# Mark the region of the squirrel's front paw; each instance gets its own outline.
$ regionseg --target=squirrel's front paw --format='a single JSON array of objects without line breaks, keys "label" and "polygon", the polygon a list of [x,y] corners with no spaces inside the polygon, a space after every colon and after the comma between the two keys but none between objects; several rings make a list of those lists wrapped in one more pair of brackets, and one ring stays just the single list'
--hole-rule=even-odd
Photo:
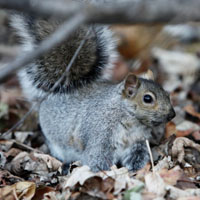
[{"label": "squirrel's front paw", "polygon": [[136,171],[140,169],[146,165],[146,164],[149,160],[149,155],[147,147],[145,141],[138,141],[138,142],[134,144],[130,147],[126,149],[120,159],[118,160],[117,165],[118,166],[123,166],[127,168],[131,171]]}]

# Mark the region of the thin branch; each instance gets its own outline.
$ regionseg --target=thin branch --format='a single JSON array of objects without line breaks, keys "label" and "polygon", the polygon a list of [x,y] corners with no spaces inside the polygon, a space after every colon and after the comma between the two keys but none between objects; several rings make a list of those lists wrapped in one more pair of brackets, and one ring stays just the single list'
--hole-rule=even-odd
[{"label": "thin branch", "polygon": [[[173,23],[182,23],[190,21],[200,21],[200,14],[199,10],[200,6],[200,0],[166,0],[131,0],[127,1],[115,0],[115,2],[110,1],[110,4],[102,4],[101,6],[90,8],[89,6],[87,9],[88,16],[92,16],[90,23],[103,23],[107,24],[114,23],[121,23],[138,24],[143,23],[147,24],[152,23],[165,23],[173,21]],[[177,20],[172,20],[175,18]]]},{"label": "thin branch", "polygon": [[44,16],[49,17],[51,16],[65,18],[65,20],[68,16],[81,10],[84,13],[90,15],[90,23],[144,23],[165,23],[170,21],[176,17],[176,21],[173,23],[177,23],[189,21],[200,21],[200,14],[199,10],[200,6],[200,1],[198,0],[144,0],[128,0],[124,1],[118,0],[111,0],[105,3],[100,3],[104,1],[98,1],[95,3],[88,3],[86,0],[85,3],[76,1],[62,0],[22,0],[18,1],[14,0],[0,0],[0,7],[5,8],[12,9]]},{"label": "thin branch", "polygon": [[151,150],[150,145],[148,140],[146,140],[146,143],[149,154],[152,167],[152,170],[154,173],[155,169],[154,171],[155,166],[154,168],[153,156]]},{"label": "thin branch", "polygon": [[67,17],[76,13],[81,9],[83,5],[80,3],[74,1],[64,0],[16,0],[0,0],[0,7],[4,9],[8,9],[15,10],[34,15],[44,17],[55,17],[64,18],[66,19]]},{"label": "thin branch", "polygon": [[0,83],[4,82],[7,79],[12,75],[18,70],[28,64],[32,61],[38,58],[48,52],[53,48],[57,46],[63,41],[67,39],[70,35],[78,26],[86,21],[86,17],[81,13],[78,13],[70,19],[66,21],[50,36],[45,40],[41,42],[41,44],[35,49],[27,53],[25,53],[21,56],[16,59],[13,63],[9,63],[4,66],[1,70],[0,77]]},{"label": "thin branch", "polygon": [[[60,6],[56,7],[55,5],[55,1],[52,0],[47,0],[41,1],[44,3],[43,7],[40,0],[22,0],[18,1],[14,0],[0,0],[0,5],[4,8],[8,7],[19,10],[24,10],[25,5],[30,9],[26,9],[28,10],[35,11],[35,13],[40,14],[42,13],[50,15],[50,13],[59,16],[59,12],[61,17],[63,17],[65,9],[71,10],[70,6],[76,10],[78,14],[74,14],[69,20],[64,22],[64,24],[59,27],[57,31],[48,38],[42,42],[38,48],[20,57],[12,63],[7,65],[1,70],[0,77],[0,83],[4,82],[7,79],[18,70],[51,50],[53,48],[59,45],[63,41],[68,38],[71,33],[77,29],[80,24],[86,23],[149,23],[168,22],[170,21],[174,23],[180,22],[184,22],[190,20],[200,20],[200,14],[199,10],[200,6],[200,0],[167,0],[169,1],[161,0],[157,0],[123,1],[118,0],[109,2],[109,3],[97,5],[86,4],[80,9],[80,5],[84,5],[77,2],[66,1],[64,4],[64,1],[60,1],[56,2],[63,5],[63,10]],[[70,14],[66,12],[66,17]],[[56,9],[52,9],[54,5]],[[38,7],[41,6],[41,9]]]}]

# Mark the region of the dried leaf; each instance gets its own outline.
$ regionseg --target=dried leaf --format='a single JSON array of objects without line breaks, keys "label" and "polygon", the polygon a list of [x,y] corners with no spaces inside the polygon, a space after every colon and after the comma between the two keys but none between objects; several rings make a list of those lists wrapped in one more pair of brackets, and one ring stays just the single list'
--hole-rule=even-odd
[{"label": "dried leaf", "polygon": [[44,198],[45,194],[55,191],[55,189],[51,187],[45,186],[39,186],[41,187],[37,188],[34,196],[32,200],[42,200]]},{"label": "dried leaf", "polygon": [[185,111],[193,116],[194,116],[200,119],[200,113],[196,112],[193,106],[192,105],[188,105],[184,107],[184,109]]},{"label": "dried leaf", "polygon": [[195,196],[199,197],[200,195],[200,189],[192,189],[182,190],[177,188],[173,186],[168,185],[167,187],[166,185],[166,189],[167,189],[169,193],[169,197],[173,199],[176,199],[184,197],[184,198],[187,197]]},{"label": "dried leaf", "polygon": [[159,174],[160,173],[154,172],[156,173],[150,173],[145,176],[145,179],[146,187],[148,191],[156,194],[157,196],[162,197],[164,196],[166,192],[165,188],[165,184],[163,180]]},{"label": "dried leaf", "polygon": [[31,200],[35,193],[36,187],[35,183],[31,182],[19,182],[13,185],[9,186],[8,186],[1,188],[0,189],[0,199],[5,200],[15,200],[16,198],[19,199]]},{"label": "dried leaf", "polygon": [[36,181],[48,181],[52,183],[53,183],[58,180],[52,178],[56,173],[61,174],[61,169],[62,163],[49,155],[45,154],[37,153],[33,152],[33,153],[22,152],[16,156],[12,161],[11,164],[11,171],[18,175],[23,175],[28,173],[30,177]]},{"label": "dried leaf", "polygon": [[74,187],[78,182],[81,185],[83,185],[86,180],[92,177],[96,176],[97,175],[89,170],[91,169],[87,166],[81,166],[83,167],[78,167],[73,170],[69,178],[68,180],[67,178],[65,185],[64,183],[64,188],[68,188],[69,186],[69,188]]},{"label": "dried leaf", "polygon": [[200,145],[195,143],[187,138],[183,137],[179,137],[181,138],[176,138],[173,144],[172,149],[172,155],[173,157],[177,157],[178,162],[182,163],[184,160],[185,152],[184,147],[189,147],[194,148],[199,151],[200,151]]},{"label": "dried leaf", "polygon": [[179,168],[181,167],[177,166],[172,169],[171,170],[163,169],[159,172],[160,175],[163,179],[166,184],[172,185],[176,185],[177,181],[179,180],[183,173],[183,171]]},{"label": "dried leaf", "polygon": [[169,138],[171,135],[176,134],[176,130],[177,132],[176,127],[176,126],[174,122],[171,122],[167,123],[165,131],[165,138]]}]

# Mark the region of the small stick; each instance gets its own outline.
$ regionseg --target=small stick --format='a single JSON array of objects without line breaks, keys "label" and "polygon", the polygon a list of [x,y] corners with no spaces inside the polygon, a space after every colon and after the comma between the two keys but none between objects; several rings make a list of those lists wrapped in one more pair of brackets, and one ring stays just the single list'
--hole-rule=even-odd
[{"label": "small stick", "polygon": [[146,139],[146,143],[150,157],[152,168],[153,173],[154,171],[154,167],[153,158],[151,150],[149,143],[148,139],[147,141]]}]

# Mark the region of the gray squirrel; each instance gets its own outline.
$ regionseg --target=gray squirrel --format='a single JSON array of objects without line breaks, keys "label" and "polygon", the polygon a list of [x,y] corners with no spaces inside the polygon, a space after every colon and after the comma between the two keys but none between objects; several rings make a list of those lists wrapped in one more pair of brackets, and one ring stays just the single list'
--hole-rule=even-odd
[{"label": "gray squirrel", "polygon": [[[39,110],[39,121],[47,143],[52,155],[56,157],[65,163],[70,163],[78,160],[90,167],[92,171],[107,170],[113,165],[124,166],[133,171],[140,169],[149,161],[149,156],[145,141],[147,139],[152,143],[161,139],[164,133],[165,124],[175,116],[175,112],[171,104],[168,93],[161,86],[154,82],[152,73],[148,72],[146,78],[140,78],[133,74],[129,74],[124,80],[117,84],[114,84],[108,81],[115,62],[117,60],[116,43],[108,27],[100,25],[92,25],[92,30],[73,65],[66,79],[53,91],[48,96],[41,104]],[[28,65],[19,72],[19,79],[25,94],[30,99],[39,98],[48,93],[55,83],[62,75],[66,67],[88,30],[89,26],[83,25],[66,41],[46,55]],[[24,53],[33,50],[45,38],[57,28],[60,22],[52,19],[47,20],[39,19],[21,14],[17,14],[12,16],[12,26],[16,29],[18,34],[22,39],[22,44]]]}]

